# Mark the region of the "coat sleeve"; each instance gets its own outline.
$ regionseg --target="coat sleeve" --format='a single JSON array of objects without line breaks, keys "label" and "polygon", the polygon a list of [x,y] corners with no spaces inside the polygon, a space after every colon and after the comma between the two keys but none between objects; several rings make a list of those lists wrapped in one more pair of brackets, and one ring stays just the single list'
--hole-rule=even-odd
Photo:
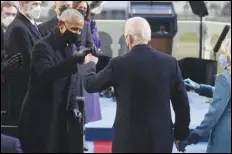
[{"label": "coat sleeve", "polygon": [[[78,91],[80,86],[81,86],[77,80],[79,80],[77,74],[72,75],[76,78],[73,80],[75,82],[71,83],[71,89],[70,100],[69,109],[73,110],[74,109],[79,109],[79,107],[78,102],[76,98],[79,94],[77,91]],[[77,68],[79,68],[78,66]]]},{"label": "coat sleeve", "polygon": [[200,88],[196,89],[195,92],[202,96],[210,98],[214,97],[213,96],[214,87],[213,87],[209,85],[200,84]]},{"label": "coat sleeve", "polygon": [[44,84],[52,82],[55,80],[68,76],[69,76],[77,72],[77,63],[73,56],[72,58],[63,61],[55,65],[51,62],[51,55],[49,55],[47,47],[43,44],[36,44],[33,49],[32,52],[32,66],[35,70],[38,76],[37,80],[37,84]]},{"label": "coat sleeve", "polygon": [[7,50],[8,54],[12,56],[13,55],[18,53],[22,53],[23,59],[23,64],[22,69],[27,72],[29,72],[30,66],[30,61],[31,53],[30,51],[32,47],[28,33],[24,28],[20,27],[15,27],[9,32],[9,36],[7,42]]},{"label": "coat sleeve", "polygon": [[70,100],[71,98],[70,103],[69,109],[79,109],[78,102],[76,99],[77,95],[77,86],[75,83],[76,87],[73,86],[71,92]]},{"label": "coat sleeve", "polygon": [[99,92],[102,90],[106,89],[111,86],[113,85],[113,80],[112,69],[113,71],[112,64],[112,59],[108,64],[103,70],[96,74],[96,70],[95,65],[93,62],[89,62],[89,63],[85,65],[84,70],[85,70],[84,75],[84,85],[85,89],[88,93],[92,93]]},{"label": "coat sleeve", "polygon": [[109,62],[111,58],[111,57],[106,56],[102,55],[103,56],[99,56],[98,59],[99,59],[97,64],[96,67],[96,71],[97,73],[104,69],[107,65]]},{"label": "coat sleeve", "polygon": [[42,23],[38,25],[39,32],[40,32],[43,37],[45,37],[47,35],[47,31],[45,25],[45,23]]},{"label": "coat sleeve", "polygon": [[205,115],[204,119],[201,123],[200,126],[196,127],[196,129],[190,134],[194,134],[195,133],[202,137],[211,131],[212,129],[218,122],[226,108],[228,104],[230,97],[230,92],[226,89],[230,89],[229,84],[226,78],[222,73],[221,75],[217,76],[217,78],[215,84],[215,90],[213,96],[213,100],[206,115]]},{"label": "coat sleeve", "polygon": [[175,115],[174,134],[175,140],[184,140],[189,134],[190,115],[190,110],[188,98],[181,72],[177,61],[175,58],[176,74],[173,90],[172,88],[171,100]]}]

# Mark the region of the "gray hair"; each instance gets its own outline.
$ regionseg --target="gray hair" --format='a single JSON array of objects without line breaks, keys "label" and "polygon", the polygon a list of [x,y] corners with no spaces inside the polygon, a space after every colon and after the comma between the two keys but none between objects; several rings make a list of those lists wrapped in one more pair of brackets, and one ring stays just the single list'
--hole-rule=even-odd
[{"label": "gray hair", "polygon": [[67,10],[63,11],[60,17],[61,22],[62,21],[66,21],[79,20],[84,20],[84,18],[80,12],[75,9],[69,8]]},{"label": "gray hair", "polygon": [[149,24],[146,19],[145,19],[141,17],[135,17],[128,19],[126,23],[126,32],[134,37],[135,41],[142,42],[149,42],[151,39],[151,29]]}]

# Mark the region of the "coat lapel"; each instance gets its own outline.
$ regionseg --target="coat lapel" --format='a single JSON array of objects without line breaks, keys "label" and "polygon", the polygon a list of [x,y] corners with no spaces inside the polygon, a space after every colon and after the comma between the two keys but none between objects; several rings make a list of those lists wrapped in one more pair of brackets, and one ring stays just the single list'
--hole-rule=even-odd
[{"label": "coat lapel", "polygon": [[30,29],[31,29],[31,33],[38,39],[42,38],[42,36],[40,32],[39,31],[38,27],[35,25],[31,24]]},{"label": "coat lapel", "polygon": [[29,30],[29,32],[32,36],[34,42],[35,42],[39,39],[43,37],[42,36],[39,31],[36,27],[36,26],[32,24],[29,20],[30,19],[27,19],[24,15],[19,12],[17,16],[18,19],[22,21]]}]

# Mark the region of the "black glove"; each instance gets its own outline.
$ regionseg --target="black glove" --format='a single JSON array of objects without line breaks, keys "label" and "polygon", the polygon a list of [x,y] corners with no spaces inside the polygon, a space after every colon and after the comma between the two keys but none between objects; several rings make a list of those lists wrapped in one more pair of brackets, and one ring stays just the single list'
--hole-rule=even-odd
[{"label": "black glove", "polygon": [[99,60],[97,66],[97,73],[100,69],[101,70],[107,65],[111,58],[111,57],[106,56],[99,50],[94,46],[90,47],[92,48],[84,48],[78,51],[74,52],[74,56],[77,63],[83,64],[84,60],[86,55],[91,54],[94,56],[99,58]]},{"label": "black glove", "polygon": [[1,72],[9,71],[15,69],[20,68],[18,67],[22,66],[23,62],[23,58],[21,53],[19,53],[13,56],[7,60],[1,63]]},{"label": "black glove", "polygon": [[82,118],[82,114],[78,109],[74,109],[72,110],[74,118],[80,123]]},{"label": "black glove", "polygon": [[100,56],[101,54],[102,56],[101,50],[95,47],[97,46],[93,45],[90,49],[92,55],[96,57]]},{"label": "black glove", "polygon": [[113,87],[109,87],[108,89],[103,90],[100,94],[100,96],[104,97],[111,98],[115,96],[115,93]]},{"label": "black glove", "polygon": [[106,60],[104,59],[109,59],[112,57],[109,57],[103,54],[103,51],[102,53],[101,49],[96,48],[96,46],[92,46],[90,49],[92,55],[99,58],[99,60],[101,59],[104,60],[102,59]]},{"label": "black glove", "polygon": [[190,133],[189,135],[185,140],[181,141],[180,142],[178,146],[178,150],[182,152],[185,152],[186,151],[185,147],[186,149],[186,146],[193,144],[197,144],[202,138],[201,136],[196,133],[192,133],[194,132]]},{"label": "black glove", "polygon": [[94,45],[92,48],[91,46],[91,52],[93,56],[98,57],[98,59],[99,59],[97,64],[96,67],[96,71],[97,73],[106,67],[109,62],[111,58],[111,57],[104,55],[102,51],[101,50],[96,48]]},{"label": "black glove", "polygon": [[176,149],[180,152],[183,152],[183,154],[186,150],[186,146],[191,145],[191,143],[187,140],[183,140],[185,141],[180,141],[178,145],[178,149]]},{"label": "black glove", "polygon": [[87,55],[91,53],[92,53],[92,49],[90,48],[84,48],[78,51],[75,51],[74,54],[75,60],[76,62],[81,64],[84,63],[85,57]]}]

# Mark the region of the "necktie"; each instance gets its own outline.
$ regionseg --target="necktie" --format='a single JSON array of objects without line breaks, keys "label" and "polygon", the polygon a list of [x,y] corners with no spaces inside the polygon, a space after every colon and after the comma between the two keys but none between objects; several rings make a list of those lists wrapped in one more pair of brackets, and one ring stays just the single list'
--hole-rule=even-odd
[{"label": "necktie", "polygon": [[39,30],[38,26],[35,22],[34,25],[38,31],[39,31]]}]

